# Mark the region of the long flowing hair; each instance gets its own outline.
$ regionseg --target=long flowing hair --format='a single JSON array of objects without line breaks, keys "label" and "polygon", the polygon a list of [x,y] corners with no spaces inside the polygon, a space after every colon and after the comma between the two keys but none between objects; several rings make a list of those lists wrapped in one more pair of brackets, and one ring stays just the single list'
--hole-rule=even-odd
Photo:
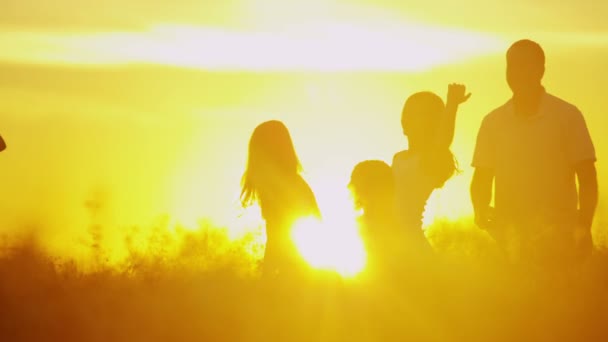
[{"label": "long flowing hair", "polygon": [[449,147],[438,144],[439,134],[444,134],[441,130],[445,116],[445,105],[442,99],[437,95],[431,92],[426,91],[416,93],[410,96],[405,103],[402,112],[402,122],[403,132],[407,135],[410,146],[410,150],[415,151],[420,155],[422,166],[427,174],[431,177],[435,188],[441,188],[449,178],[451,178],[458,170],[458,163]]},{"label": "long flowing hair", "polygon": [[289,132],[286,126],[280,121],[272,120],[263,123],[256,127],[250,139],[248,149],[248,157],[246,169],[242,178],[241,201],[244,207],[260,200],[260,194],[269,191],[281,185],[282,181],[298,175],[301,170],[300,162],[296,154],[294,146]]}]

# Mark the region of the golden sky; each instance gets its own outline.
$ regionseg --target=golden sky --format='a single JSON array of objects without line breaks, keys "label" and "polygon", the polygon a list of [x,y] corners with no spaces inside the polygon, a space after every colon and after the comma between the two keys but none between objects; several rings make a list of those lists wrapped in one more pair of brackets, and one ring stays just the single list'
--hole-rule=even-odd
[{"label": "golden sky", "polygon": [[5,227],[43,226],[51,240],[79,233],[90,221],[84,202],[102,192],[107,204],[103,219],[111,226],[142,224],[165,212],[188,223],[203,215],[222,220],[238,212],[236,201],[249,136],[257,123],[274,118],[284,120],[289,127],[310,182],[323,208],[336,208],[334,202],[346,203],[346,186],[351,169],[359,161],[372,158],[390,161],[393,153],[407,146],[398,123],[403,100],[414,91],[431,90],[444,96],[449,82],[464,82],[474,95],[460,110],[454,150],[464,171],[433,199],[429,210],[438,216],[459,217],[470,214],[468,189],[473,142],[482,117],[510,97],[504,78],[504,51],[514,39],[533,38],[544,46],[548,57],[546,83],[548,91],[578,105],[585,115],[597,147],[600,172],[608,147],[601,129],[607,124],[604,112],[608,107],[604,79],[608,78],[608,22],[604,21],[608,3],[592,1],[432,1],[253,1],[148,1],[4,0],[0,18],[0,131],[10,147],[0,155],[0,216]]},{"label": "golden sky", "polygon": [[352,0],[348,1],[322,0],[295,0],[287,2],[272,0],[228,0],[219,2],[210,0],[176,0],[171,2],[135,0],[128,1],[108,0],[102,3],[94,1],[64,0],[45,2],[30,0],[4,0],[0,23],[6,28],[74,31],[121,30],[138,30],[157,23],[179,23],[197,25],[229,27],[250,27],[277,23],[282,24],[307,21],[340,19],[357,14],[364,16],[373,16],[380,12],[388,12],[397,17],[415,18],[426,22],[439,23],[454,27],[465,27],[480,31],[507,31],[514,32],[530,30],[562,31],[566,32],[575,31],[583,32],[605,30],[608,25],[603,18],[608,5],[603,2],[591,1],[563,1],[558,3],[548,0],[539,0],[532,3],[526,0],[496,1],[492,2],[476,0],[429,2],[413,0]]}]

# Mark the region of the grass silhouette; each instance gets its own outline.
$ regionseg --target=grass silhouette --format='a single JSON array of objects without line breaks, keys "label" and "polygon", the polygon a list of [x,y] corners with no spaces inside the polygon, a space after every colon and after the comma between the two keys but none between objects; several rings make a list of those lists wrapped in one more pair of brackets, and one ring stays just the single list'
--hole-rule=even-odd
[{"label": "grass silhouette", "polygon": [[260,279],[257,270],[260,248],[255,238],[249,235],[237,240],[230,239],[225,231],[203,224],[199,230],[168,229],[168,222],[149,229],[143,244],[135,228],[124,235],[128,254],[120,263],[109,263],[104,257],[102,228],[94,230],[98,235],[90,247],[95,253],[93,267],[83,268],[77,261],[51,256],[33,238],[24,238],[19,241],[4,239],[0,261],[0,336],[3,341],[365,341],[392,340],[441,341],[570,341],[575,340],[598,341],[608,339],[608,253],[599,249],[587,263],[574,271],[549,272],[540,267],[518,267],[505,262],[485,233],[464,223],[441,222],[430,228],[428,235],[438,252],[434,258],[404,258],[403,265],[389,274],[375,275],[365,273],[354,279],[343,279],[331,273],[311,272],[310,278],[295,282]]}]

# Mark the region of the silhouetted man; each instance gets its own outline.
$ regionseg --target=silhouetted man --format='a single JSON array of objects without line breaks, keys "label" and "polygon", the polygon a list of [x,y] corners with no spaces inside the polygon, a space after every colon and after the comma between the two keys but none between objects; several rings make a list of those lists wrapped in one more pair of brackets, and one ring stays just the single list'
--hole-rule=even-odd
[{"label": "silhouetted man", "polygon": [[[479,131],[473,161],[475,171],[471,186],[471,195],[477,224],[490,232],[502,247],[525,258],[541,256],[560,259],[586,255],[592,249],[591,228],[597,201],[597,181],[595,165],[596,158],[594,147],[583,116],[575,106],[547,93],[541,83],[545,69],[545,56],[541,47],[533,41],[522,40],[512,44],[507,53],[507,82],[513,93],[511,100],[485,116]],[[494,190],[495,212],[491,211],[490,204]],[[578,178],[579,188],[577,193],[576,178]]]}]

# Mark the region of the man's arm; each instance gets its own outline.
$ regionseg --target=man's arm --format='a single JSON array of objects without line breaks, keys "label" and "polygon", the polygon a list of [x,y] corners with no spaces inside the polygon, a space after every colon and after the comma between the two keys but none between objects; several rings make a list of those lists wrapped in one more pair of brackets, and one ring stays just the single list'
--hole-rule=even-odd
[{"label": "man's arm", "polygon": [[578,164],[575,169],[579,184],[579,225],[587,232],[591,232],[591,229],[598,200],[598,187],[596,167],[594,161],[590,160]]},{"label": "man's arm", "polygon": [[6,144],[1,135],[0,137],[0,152],[6,149]]},{"label": "man's arm", "polygon": [[474,173],[470,189],[472,202],[475,214],[475,223],[481,228],[486,229],[491,220],[490,203],[492,198],[494,175],[494,170],[487,168],[476,167]]}]

